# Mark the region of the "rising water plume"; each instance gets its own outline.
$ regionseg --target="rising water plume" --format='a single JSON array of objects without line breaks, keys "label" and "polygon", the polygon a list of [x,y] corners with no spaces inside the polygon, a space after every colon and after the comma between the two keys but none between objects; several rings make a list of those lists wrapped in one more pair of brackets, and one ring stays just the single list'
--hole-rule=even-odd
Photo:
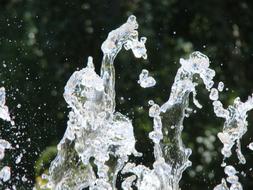
[{"label": "rising water plume", "polygon": [[[108,190],[117,189],[116,182],[119,172],[128,175],[121,184],[121,190],[179,190],[179,182],[183,173],[191,164],[189,157],[192,151],[183,144],[182,135],[184,119],[188,116],[189,104],[191,98],[196,107],[202,109],[201,105],[196,98],[196,87],[199,83],[196,77],[202,80],[206,89],[210,94],[210,98],[213,103],[215,115],[225,119],[223,131],[217,135],[224,145],[222,152],[224,159],[230,157],[232,148],[236,143],[237,149],[236,151],[241,164],[246,162],[241,151],[240,140],[247,130],[247,112],[253,108],[253,101],[251,97],[244,104],[239,98],[235,99],[234,104],[225,109],[219,99],[219,93],[224,89],[224,84],[220,82],[217,89],[213,88],[215,71],[209,68],[209,58],[200,52],[193,52],[188,59],[180,59],[180,67],[177,72],[168,100],[160,106],[150,99],[149,115],[153,120],[153,130],[149,134],[149,138],[154,142],[154,153],[155,161],[152,168],[146,166],[128,162],[129,155],[142,156],[135,149],[135,139],[131,120],[115,110],[115,75],[114,62],[115,58],[123,46],[125,50],[131,50],[136,58],[147,58],[147,51],[145,46],[146,38],[142,36],[139,40],[137,29],[138,25],[135,16],[130,16],[125,24],[110,32],[107,38],[102,45],[103,57],[100,75],[96,74],[92,57],[88,58],[87,66],[81,70],[74,72],[65,86],[64,97],[70,109],[66,132],[57,147],[58,153],[49,169],[49,174],[42,177],[49,182],[42,188],[57,190],[79,190],[87,188],[91,190]],[[231,183],[230,190],[234,190],[241,185],[238,181],[234,167],[229,165],[224,170],[228,177],[222,180],[221,184],[215,187],[215,190],[228,190],[227,182]],[[156,82],[145,68],[140,75],[138,83],[144,88],[154,87]]]},{"label": "rising water plume", "polygon": [[[67,129],[63,138],[58,145],[58,155],[51,165],[49,173],[49,182],[46,186],[56,190],[69,189],[81,189],[87,187],[94,189],[104,190],[115,189],[117,175],[124,165],[127,160],[129,155],[133,154],[139,157],[140,153],[135,150],[135,141],[132,123],[127,117],[120,113],[115,111],[115,72],[113,63],[116,56],[123,46],[127,50],[131,49],[136,58],[147,58],[145,44],[146,38],[142,37],[139,41],[137,29],[138,25],[134,16],[130,16],[125,24],[124,24],[117,29],[109,33],[108,37],[102,45],[103,57],[100,76],[95,72],[92,57],[89,57],[87,65],[84,69],[75,72],[70,78],[65,88],[64,97],[70,108],[69,119]],[[110,164],[114,166],[109,167],[106,163],[110,160],[110,156],[117,160]]]}]

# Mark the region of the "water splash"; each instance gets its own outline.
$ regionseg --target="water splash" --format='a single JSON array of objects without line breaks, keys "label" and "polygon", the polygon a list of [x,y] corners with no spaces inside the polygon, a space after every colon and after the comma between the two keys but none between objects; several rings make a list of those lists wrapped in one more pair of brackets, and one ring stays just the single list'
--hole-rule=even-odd
[{"label": "water splash", "polygon": [[[123,45],[127,50],[131,48],[135,56],[146,58],[145,40],[138,41],[137,24],[135,17],[131,16],[126,23],[119,28],[111,32],[102,46],[102,50],[104,53],[100,77],[95,73],[91,58],[88,59],[87,67],[80,71],[76,71],[70,78],[65,88],[64,97],[66,101],[71,108],[69,115],[68,127],[62,140],[58,145],[58,154],[56,158],[52,163],[50,167],[47,188],[58,189],[75,189],[88,187],[91,189],[116,189],[115,185],[117,174],[123,167],[127,160],[130,153],[139,156],[134,147],[135,141],[131,122],[122,114],[115,112],[115,76],[113,64],[114,59]],[[196,98],[196,90],[195,88],[198,84],[194,82],[194,78],[197,74],[203,81],[208,91],[214,84],[213,79],[215,72],[209,68],[209,58],[200,52],[195,52],[190,55],[189,59],[180,59],[181,66],[178,71],[172,88],[169,100],[161,107],[150,100],[151,105],[149,112],[149,116],[153,118],[154,130],[150,132],[149,137],[154,143],[154,152],[155,160],[152,170],[143,165],[136,165],[132,163],[127,163],[121,173],[130,173],[135,174],[123,180],[122,189],[132,189],[135,185],[139,190],[154,189],[175,190],[179,189],[179,182],[185,169],[192,164],[188,159],[191,153],[191,149],[185,148],[182,142],[181,135],[183,128],[183,123],[188,107],[189,97],[192,92],[193,96],[193,102],[198,108],[202,107]],[[155,81],[153,78],[149,78],[147,70],[143,70],[139,82],[144,87],[148,87],[154,85]],[[110,159],[110,155],[118,159],[114,167],[109,168],[106,162]],[[141,51],[136,51],[137,47]],[[136,181],[134,186],[133,182]]]},{"label": "water splash", "polygon": [[[226,181],[223,177],[221,184],[217,185],[214,189],[215,190],[241,190],[243,189],[241,183],[237,180],[239,180],[238,176],[236,174],[238,173],[233,166],[229,165],[224,168],[224,171],[227,176]],[[228,187],[227,182],[230,184],[230,188]]]},{"label": "water splash", "polygon": [[183,128],[183,123],[188,107],[189,97],[192,92],[193,98],[193,102],[198,108],[202,107],[196,99],[196,87],[198,84],[193,80],[197,76],[201,78],[207,90],[211,90],[209,89],[214,85],[213,78],[215,75],[215,71],[209,68],[209,58],[200,52],[193,52],[187,60],[183,59],[180,59],[181,66],[178,70],[173,84],[171,89],[171,93],[168,101],[161,106],[162,126],[163,134],[165,134],[161,143],[162,151],[165,161],[169,164],[172,169],[171,173],[172,177],[169,182],[169,183],[173,190],[175,189],[179,189],[179,182],[182,176],[184,170],[191,165],[189,158],[191,154],[191,149],[185,147],[182,142],[181,135]]},{"label": "water splash", "polygon": [[[223,161],[222,166],[225,166],[224,172],[229,176],[225,179],[222,179],[222,183],[216,186],[213,190],[221,190],[225,189],[230,190],[243,190],[241,183],[238,181],[238,177],[234,175],[230,176],[228,171],[234,171],[231,173],[235,173],[235,169],[231,166],[227,166],[224,159],[231,157],[232,153],[232,149],[236,144],[236,153],[240,164],[245,164],[246,160],[244,156],[241,151],[241,144],[240,140],[247,131],[248,122],[247,121],[247,112],[253,109],[253,98],[251,95],[246,102],[242,102],[239,97],[235,98],[233,105],[231,105],[226,109],[223,108],[223,104],[219,100],[213,101],[214,111],[217,117],[225,118],[225,120],[222,132],[218,133],[218,137],[223,144],[223,148],[222,148],[221,152],[223,156]],[[226,181],[231,184],[230,188],[227,187]]]},{"label": "water splash", "polygon": [[[11,122],[12,121],[9,114],[9,110],[7,106],[5,105],[6,101],[6,94],[5,89],[6,88],[2,87],[0,89],[0,118],[3,120]],[[4,166],[0,171],[0,180],[2,180],[4,182],[8,181],[10,179],[11,175],[11,171],[10,167],[6,166]],[[0,140],[0,161],[4,158],[5,154],[5,150],[7,149],[11,149],[12,148],[10,143],[8,141],[1,139]],[[1,181],[0,183],[1,185]]]},{"label": "water splash", "polygon": [[[215,190],[243,190],[243,188],[241,184],[238,180],[239,180],[238,176],[235,175],[238,173],[233,166],[230,165],[225,167],[224,172],[225,172],[227,176],[226,181],[223,177],[222,182],[222,183],[218,185],[213,189]],[[230,184],[230,188],[228,187],[227,182]]]},{"label": "water splash", "polygon": [[[82,70],[74,72],[67,83],[65,87],[64,97],[70,108],[69,119],[67,129],[63,138],[58,145],[58,155],[51,164],[48,178],[49,182],[45,187],[56,190],[69,189],[80,189],[88,187],[92,190],[98,189],[103,190],[115,189],[117,175],[127,160],[129,155],[133,153],[136,157],[140,155],[135,149],[135,140],[131,121],[125,116],[115,111],[115,72],[113,64],[115,58],[117,54],[123,47],[127,50],[131,49],[136,58],[146,58],[145,38],[138,39],[138,33],[137,31],[138,25],[134,16],[130,16],[125,24],[124,24],[117,29],[110,32],[107,38],[101,47],[104,54],[100,76],[95,73],[92,58],[89,56],[87,66]],[[109,160],[111,163],[110,167],[106,164]]]},{"label": "water splash", "polygon": [[10,115],[9,114],[9,110],[7,106],[5,105],[6,101],[6,94],[5,89],[6,88],[2,87],[0,89],[0,118],[6,121],[11,121]]},{"label": "water splash", "polygon": [[102,51],[103,51],[104,55],[108,55],[111,57],[115,58],[115,57],[121,49],[123,45],[126,50],[131,50],[136,58],[142,58],[146,59],[147,58],[146,49],[145,45],[146,39],[145,37],[141,37],[139,41],[137,28],[138,30],[138,24],[135,16],[131,15],[128,19],[127,22],[118,28],[110,32],[107,38],[103,43],[101,47]]},{"label": "water splash", "polygon": [[[116,181],[118,173],[128,174],[121,184],[122,190],[179,190],[179,182],[183,173],[191,164],[189,158],[192,153],[191,149],[185,147],[182,141],[183,121],[188,115],[190,97],[197,108],[201,109],[202,105],[198,102],[196,88],[199,84],[197,78],[202,79],[206,89],[210,92],[209,97],[213,101],[214,111],[217,116],[225,119],[223,131],[217,135],[224,145],[222,152],[225,158],[231,157],[231,148],[237,144],[237,155],[241,163],[245,163],[245,159],[241,151],[240,140],[247,129],[247,112],[253,108],[253,101],[251,96],[244,104],[238,97],[232,106],[224,109],[222,103],[218,100],[219,94],[224,88],[223,82],[219,82],[218,89],[213,88],[215,71],[209,68],[209,60],[207,56],[198,51],[191,54],[188,59],[180,59],[180,67],[177,72],[168,101],[160,106],[153,101],[149,101],[150,106],[149,115],[153,120],[153,130],[148,134],[154,145],[154,153],[155,161],[152,168],[127,162],[130,155],[138,156],[142,155],[135,150],[135,140],[131,121],[125,116],[115,110],[115,80],[114,59],[123,46],[126,50],[131,50],[136,58],[147,58],[145,45],[146,37],[138,38],[138,24],[134,16],[130,16],[125,24],[110,32],[107,38],[102,45],[103,57],[100,75],[95,72],[92,56],[88,58],[87,66],[82,70],[74,72],[65,86],[64,97],[70,109],[66,132],[57,147],[58,153],[49,170],[49,175],[42,175],[49,182],[43,187],[56,190],[67,190],[88,188],[92,190],[109,190],[116,189]],[[216,190],[241,190],[242,187],[238,180],[237,173],[233,166],[227,166],[224,170],[228,177],[213,189]],[[154,78],[150,76],[147,70],[142,70],[138,82],[142,88],[153,87],[156,83]]]},{"label": "water splash", "polygon": [[[149,116],[153,118],[153,131],[149,133],[149,138],[154,142],[154,154],[155,160],[152,170],[142,165],[135,166],[134,164],[128,163],[122,173],[134,173],[137,177],[137,181],[134,185],[140,190],[150,189],[155,190],[179,190],[179,182],[185,169],[191,165],[189,158],[191,154],[191,149],[185,147],[182,142],[181,135],[183,128],[183,122],[186,115],[185,113],[188,108],[189,97],[192,92],[193,96],[193,101],[196,106],[200,108],[202,107],[196,99],[196,90],[195,88],[198,84],[194,82],[194,78],[197,74],[202,80],[209,91],[214,83],[212,78],[215,76],[215,72],[209,68],[209,58],[200,52],[193,52],[187,60],[183,59],[180,59],[181,66],[178,70],[175,80],[171,89],[171,93],[168,101],[160,107],[152,101],[148,102],[152,105],[149,110]],[[123,185],[129,187],[129,183],[135,178],[126,178],[127,182],[121,186],[126,189]]]},{"label": "water splash", "polygon": [[221,153],[223,154],[224,158],[229,158],[232,154],[232,147],[236,144],[237,148],[236,149],[237,156],[239,160],[240,163],[244,164],[246,161],[241,151],[241,147],[240,140],[242,137],[247,131],[248,122],[247,121],[247,112],[253,109],[253,97],[249,97],[247,101],[245,102],[241,102],[240,98],[238,96],[234,101],[233,105],[228,106],[228,108],[224,110],[222,103],[219,101],[213,101],[214,111],[217,117],[220,117],[225,119],[225,121],[222,132],[218,133],[218,137],[223,144],[223,147]]}]

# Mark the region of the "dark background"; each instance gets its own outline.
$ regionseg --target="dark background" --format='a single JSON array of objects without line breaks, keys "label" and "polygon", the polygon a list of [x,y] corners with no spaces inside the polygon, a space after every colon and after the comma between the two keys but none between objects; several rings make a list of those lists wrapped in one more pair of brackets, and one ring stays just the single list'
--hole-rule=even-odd
[{"label": "dark background", "polygon": [[[88,55],[93,56],[97,71],[99,71],[102,54],[100,47],[109,32],[125,22],[128,16],[132,14],[136,15],[139,25],[139,34],[147,37],[148,60],[135,60],[131,52],[121,51],[115,62],[116,74],[117,110],[129,116],[133,121],[137,141],[136,148],[145,154],[139,162],[151,167],[153,161],[152,144],[148,138],[148,134],[152,129],[152,121],[148,116],[148,100],[152,99],[159,104],[163,103],[169,98],[170,89],[179,65],[179,57],[187,57],[193,50],[198,50],[208,55],[211,61],[211,67],[217,71],[215,82],[224,81],[225,87],[229,90],[223,92],[219,99],[226,105],[231,104],[234,98],[240,96],[244,101],[253,91],[253,1],[233,0],[160,0],[82,0],[0,0],[0,79],[7,92],[7,101],[11,114],[17,125],[12,126],[5,122],[1,122],[1,137],[11,142],[15,149],[9,151],[1,165],[12,165],[12,179],[0,189],[14,184],[19,189],[28,190],[41,181],[40,175],[48,169],[49,163],[54,157],[56,152],[56,145],[62,137],[66,127],[68,109],[62,95],[67,80],[74,71],[85,66]],[[182,190],[202,190],[212,189],[225,176],[221,167],[222,158],[220,151],[222,145],[216,137],[217,133],[222,130],[223,120],[215,117],[206,91],[200,84],[197,97],[204,107],[195,114],[185,120],[185,128],[183,132],[183,140],[186,146],[194,149],[190,159],[194,164],[185,171],[181,183]],[[238,174],[245,190],[253,190],[253,172],[249,169],[253,167],[253,152],[246,147],[252,140],[253,125],[252,112],[248,116],[249,130],[242,140],[243,151],[247,160],[247,165],[237,166],[238,161],[234,156],[228,163],[234,164],[239,171],[244,171],[246,175]],[[143,89],[137,85],[138,75],[144,68],[149,70],[156,79],[158,84],[153,88]],[[20,163],[15,164],[15,158],[22,153],[23,157]]]}]

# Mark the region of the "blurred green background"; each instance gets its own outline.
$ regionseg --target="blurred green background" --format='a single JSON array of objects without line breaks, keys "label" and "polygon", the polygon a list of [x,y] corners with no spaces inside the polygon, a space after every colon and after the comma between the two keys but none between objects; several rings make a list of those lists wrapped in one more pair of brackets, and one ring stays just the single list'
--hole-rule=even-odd
[{"label": "blurred green background", "polygon": [[[72,73],[76,70],[84,67],[89,55],[93,56],[97,72],[100,68],[102,56],[100,47],[109,32],[125,22],[128,16],[132,14],[136,15],[139,25],[139,34],[147,37],[148,60],[134,59],[131,52],[121,51],[115,62],[116,74],[117,110],[129,116],[133,122],[137,141],[136,146],[138,151],[143,152],[144,157],[135,161],[151,167],[153,160],[153,146],[148,138],[148,134],[152,129],[152,121],[148,116],[148,100],[152,99],[159,104],[163,103],[169,98],[170,89],[179,65],[179,57],[187,57],[193,50],[198,50],[208,55],[211,61],[211,67],[217,71],[215,82],[224,81],[226,89],[219,98],[226,105],[231,104],[234,98],[239,95],[244,101],[253,91],[253,1],[233,0],[150,0],[61,0],[57,1],[47,0],[0,0],[0,80],[7,92],[7,101],[11,114],[17,125],[13,126],[1,121],[1,137],[11,142],[15,149],[9,151],[1,165],[11,165],[13,178],[0,189],[14,185],[19,189],[29,190],[40,180],[39,176],[48,169],[49,164],[56,154],[56,146],[65,132],[68,112],[67,106],[62,96],[65,84]],[[181,183],[182,190],[205,190],[212,189],[225,176],[221,167],[222,158],[220,151],[222,145],[215,135],[222,130],[223,120],[215,117],[206,91],[200,84],[197,97],[204,107],[195,114],[185,120],[185,128],[183,134],[183,140],[186,146],[194,149],[190,159],[194,163],[184,174]],[[234,164],[239,171],[245,171],[239,176],[245,190],[253,190],[253,152],[246,147],[253,139],[253,113],[248,116],[249,130],[242,140],[243,149],[248,163],[237,167],[238,160],[234,157],[228,162]],[[157,84],[154,88],[142,89],[137,83],[139,73],[145,68],[156,78]],[[21,163],[15,164],[16,159],[22,153]]]}]

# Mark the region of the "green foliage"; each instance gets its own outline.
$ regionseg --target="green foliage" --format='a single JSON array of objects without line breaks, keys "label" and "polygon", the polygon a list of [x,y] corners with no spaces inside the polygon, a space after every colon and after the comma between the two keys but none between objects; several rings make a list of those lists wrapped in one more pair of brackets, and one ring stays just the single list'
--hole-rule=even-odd
[{"label": "green foliage", "polygon": [[57,151],[56,146],[49,146],[45,148],[40,155],[39,159],[35,162],[34,166],[35,170],[36,182],[36,188],[39,189],[40,189],[40,185],[41,186],[47,182],[45,179],[42,179],[42,174],[48,174],[48,169],[52,160],[54,159],[57,153]]},{"label": "green foliage", "polygon": [[46,147],[46,149],[41,153],[39,158],[35,163],[35,175],[37,176],[41,176],[49,167],[50,163],[55,157],[57,153],[57,151],[56,146],[48,146],[50,147]]}]

